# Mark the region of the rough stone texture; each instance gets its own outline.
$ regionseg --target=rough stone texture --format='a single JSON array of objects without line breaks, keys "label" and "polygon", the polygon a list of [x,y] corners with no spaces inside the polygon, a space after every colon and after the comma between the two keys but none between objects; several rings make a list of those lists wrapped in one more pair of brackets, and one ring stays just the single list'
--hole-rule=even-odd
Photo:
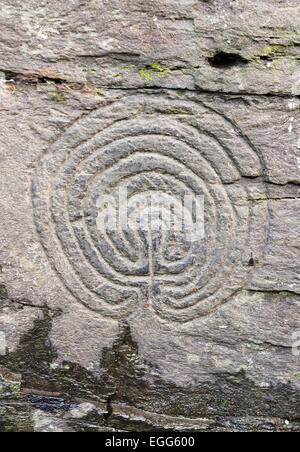
[{"label": "rough stone texture", "polygon": [[[300,359],[297,346],[300,336],[299,296],[300,190],[300,140],[298,127],[300,103],[299,1],[295,0],[236,1],[218,0],[76,1],[5,0],[0,7],[0,431],[41,432],[136,431],[300,431]],[[126,180],[132,197],[146,189],[178,196],[185,189],[205,196],[205,237],[189,249],[183,240],[172,242],[172,237],[118,237],[104,237],[97,233],[97,196],[123,186]]]}]

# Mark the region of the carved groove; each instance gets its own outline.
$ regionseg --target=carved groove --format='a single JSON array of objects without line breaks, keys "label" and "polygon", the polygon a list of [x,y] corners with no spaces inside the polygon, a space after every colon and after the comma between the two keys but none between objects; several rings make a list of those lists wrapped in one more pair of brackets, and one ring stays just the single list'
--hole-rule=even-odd
[{"label": "carved groove", "polygon": [[[185,322],[207,314],[231,298],[235,292],[243,288],[254,267],[248,265],[253,250],[258,263],[264,247],[267,218],[265,204],[253,205],[248,202],[247,187],[241,183],[243,177],[255,177],[263,175],[259,157],[249,144],[225,118],[194,102],[171,100],[164,96],[138,95],[129,97],[96,111],[74,124],[49,150],[41,159],[32,184],[32,198],[35,223],[41,241],[49,259],[66,286],[77,300],[89,308],[111,318],[126,318],[143,309],[150,309],[165,320]],[[162,234],[158,239],[151,233],[147,236],[140,231],[123,231],[119,233],[100,233],[97,227],[97,200],[100,195],[111,193],[126,186],[131,199],[143,192],[161,192],[167,196],[188,194],[204,196],[205,210],[205,238],[189,243],[171,233]]]}]

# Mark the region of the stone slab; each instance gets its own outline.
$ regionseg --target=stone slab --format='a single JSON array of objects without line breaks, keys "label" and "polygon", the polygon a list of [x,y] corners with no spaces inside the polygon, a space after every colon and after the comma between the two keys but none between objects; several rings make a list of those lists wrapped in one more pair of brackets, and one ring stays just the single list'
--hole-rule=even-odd
[{"label": "stone slab", "polygon": [[[299,431],[299,340],[300,336],[299,225],[300,146],[299,141],[299,6],[297,1],[232,2],[226,1],[91,1],[55,2],[7,0],[0,8],[0,424],[0,431],[72,432],[133,430],[138,431]],[[99,196],[116,192],[120,188],[136,200],[141,193],[163,193],[177,198],[187,193],[204,197],[204,238],[193,240],[164,231],[156,235],[150,229],[106,234],[98,230]],[[138,208],[134,203],[130,205],[133,218]]]}]

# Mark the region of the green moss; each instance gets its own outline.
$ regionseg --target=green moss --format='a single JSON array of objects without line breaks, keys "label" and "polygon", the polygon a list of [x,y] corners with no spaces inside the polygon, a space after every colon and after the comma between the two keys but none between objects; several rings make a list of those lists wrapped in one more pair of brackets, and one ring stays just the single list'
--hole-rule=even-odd
[{"label": "green moss", "polygon": [[0,393],[10,394],[10,396],[13,396],[18,397],[20,394],[21,386],[21,382],[14,381],[10,381],[6,380],[0,373],[1,388]]},{"label": "green moss", "polygon": [[92,73],[96,73],[97,71],[97,69],[91,69],[85,68],[81,70],[86,73],[88,72]]},{"label": "green moss", "polygon": [[139,74],[141,79],[144,80],[152,80],[155,76],[166,77],[167,77],[171,70],[171,68],[169,67],[163,66],[159,63],[157,62],[152,63],[152,64],[145,66],[139,70]]},{"label": "green moss", "polygon": [[150,67],[155,71],[165,75],[169,72],[170,72],[170,68],[161,66],[159,63],[152,63]]},{"label": "green moss", "polygon": [[285,49],[284,46],[276,45],[269,45],[265,47],[263,53],[264,51],[263,56],[267,57],[268,56],[274,56],[279,54],[283,54]]},{"label": "green moss", "polygon": [[29,411],[21,410],[12,406],[7,407],[3,405],[0,409],[0,432],[10,432],[14,433],[19,432],[34,432],[33,424],[31,416]]},{"label": "green moss", "polygon": [[7,387],[8,385],[9,390],[13,395],[18,396],[20,394],[21,384],[20,382],[7,382]]},{"label": "green moss", "polygon": [[103,95],[100,89],[96,88],[95,90],[95,94],[100,97],[104,96]]},{"label": "green moss", "polygon": [[267,200],[268,199],[266,195],[265,194],[261,194],[260,196],[260,200]]},{"label": "green moss", "polygon": [[122,70],[127,73],[133,70],[134,68],[134,66],[132,65],[126,65],[122,67]]},{"label": "green moss", "polygon": [[62,92],[58,91],[51,91],[49,94],[51,100],[55,101],[56,102],[62,102],[66,101],[66,98]]},{"label": "green moss", "polygon": [[148,70],[147,70],[144,68],[143,68],[139,70],[139,74],[141,79],[144,80],[152,80],[153,78],[152,72]]}]

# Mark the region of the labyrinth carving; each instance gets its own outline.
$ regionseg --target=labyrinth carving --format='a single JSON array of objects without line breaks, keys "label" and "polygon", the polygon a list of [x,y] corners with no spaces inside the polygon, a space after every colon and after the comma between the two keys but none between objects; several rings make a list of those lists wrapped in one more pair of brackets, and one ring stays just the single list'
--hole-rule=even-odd
[{"label": "labyrinth carving", "polygon": [[[253,178],[262,176],[262,165],[258,155],[248,139],[224,116],[199,103],[152,95],[138,95],[125,98],[95,111],[73,124],[51,147],[41,158],[32,183],[32,200],[35,224],[42,244],[51,263],[68,289],[77,300],[89,308],[111,318],[127,318],[142,309],[148,309],[165,320],[185,322],[210,313],[244,287],[255,265],[260,260],[265,243],[266,219],[266,203],[249,203],[248,186]],[[159,227],[155,228],[146,214],[145,224],[128,220],[137,218],[138,211],[145,209],[149,194],[160,197],[160,220],[163,211],[172,205],[172,216],[181,218],[180,200],[187,196],[191,199],[203,199],[202,230],[196,228],[191,236],[185,230]],[[102,199],[116,199],[121,193],[127,206],[126,228],[119,224],[117,229],[98,227],[106,213]],[[195,219],[193,202],[190,208],[190,219]],[[122,210],[125,205],[119,205],[118,210]]]}]

